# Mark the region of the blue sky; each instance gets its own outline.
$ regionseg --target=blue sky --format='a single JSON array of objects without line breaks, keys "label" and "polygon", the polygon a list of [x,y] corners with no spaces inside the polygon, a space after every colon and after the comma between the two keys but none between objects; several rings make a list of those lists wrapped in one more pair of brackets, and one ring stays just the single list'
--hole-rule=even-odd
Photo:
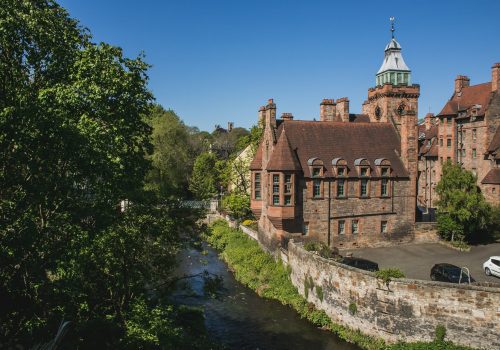
[{"label": "blue sky", "polygon": [[390,41],[389,16],[396,16],[396,38],[402,46],[404,59],[412,70],[413,82],[420,84],[419,118],[429,111],[438,113],[452,92],[455,75],[469,75],[472,85],[491,80],[491,64],[500,61],[500,0],[454,1],[359,1],[227,0],[180,0],[176,1],[144,0],[59,0],[61,4],[84,26],[90,29],[96,42],[103,41],[122,47],[129,57],[145,52],[147,62],[151,64],[149,85],[159,103],[168,109],[172,109],[188,124],[211,132],[215,124],[225,125],[230,120],[237,126],[249,127],[257,122],[257,109],[270,98],[275,98],[279,116],[283,112],[292,112],[297,120],[319,118],[319,104],[323,98],[349,97],[352,113],[360,112],[369,87],[374,86],[375,74],[382,62],[384,46]]}]

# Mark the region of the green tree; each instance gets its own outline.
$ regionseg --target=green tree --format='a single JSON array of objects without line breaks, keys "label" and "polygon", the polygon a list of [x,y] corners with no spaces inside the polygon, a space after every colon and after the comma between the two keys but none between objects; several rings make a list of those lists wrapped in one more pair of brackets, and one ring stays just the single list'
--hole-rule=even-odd
[{"label": "green tree", "polygon": [[436,188],[438,194],[440,199],[437,203],[438,209],[438,230],[442,237],[446,239],[471,242],[477,240],[478,237],[486,227],[489,221],[491,208],[486,202],[482,194],[476,185],[477,181],[476,176],[469,171],[462,169],[459,165],[448,162],[443,165],[443,174]]},{"label": "green tree", "polygon": [[[147,87],[147,66],[142,56],[132,59],[124,57],[121,49],[102,43],[97,45],[91,42],[91,36],[55,2],[50,0],[30,0],[8,1],[2,0],[0,8],[0,322],[0,343],[32,345],[52,333],[63,318],[73,321],[81,337],[85,334],[84,327],[94,321],[109,324],[121,334],[135,298],[146,296],[145,288],[165,279],[177,246],[178,219],[171,211],[164,217],[155,211],[156,205],[150,204],[148,209],[141,208],[141,194],[149,164],[146,156],[152,149],[150,138],[151,129],[142,117],[150,112],[152,96]],[[116,209],[117,202],[126,198],[134,204],[128,213],[120,214]],[[87,330],[100,333],[103,345],[108,334],[105,328],[88,326]]]},{"label": "green tree", "polygon": [[251,215],[250,206],[250,196],[246,193],[236,192],[232,192],[225,196],[222,201],[223,207],[228,209],[233,217],[239,220],[243,219]]},{"label": "green tree", "polygon": [[182,196],[186,194],[188,186],[189,175],[193,166],[192,148],[190,140],[189,130],[175,113],[172,109],[167,111],[158,105],[154,105],[146,117],[147,122],[152,128],[151,141],[154,147],[154,150],[150,157],[152,164],[152,168],[149,172],[146,179],[146,188],[153,190],[162,197],[178,196]]},{"label": "green tree", "polygon": [[218,171],[217,173],[216,164],[217,160],[215,155],[210,152],[206,152],[199,155],[195,160],[189,186],[190,191],[199,199],[207,199],[211,198],[217,194],[218,190],[217,186],[219,182]]}]

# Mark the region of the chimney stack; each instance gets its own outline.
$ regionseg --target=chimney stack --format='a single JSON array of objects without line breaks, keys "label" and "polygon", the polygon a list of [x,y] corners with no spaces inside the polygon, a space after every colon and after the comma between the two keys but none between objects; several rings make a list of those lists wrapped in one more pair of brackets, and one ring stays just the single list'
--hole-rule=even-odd
[{"label": "chimney stack", "polygon": [[258,111],[258,123],[259,127],[262,127],[264,125],[265,119],[265,106],[261,106]]},{"label": "chimney stack", "polygon": [[227,129],[228,132],[231,132],[234,126],[234,122],[228,122]]},{"label": "chimney stack", "polygon": [[268,103],[265,107],[265,121],[266,127],[270,126],[272,127],[276,127],[276,106],[273,99],[268,99]]},{"label": "chimney stack", "polygon": [[425,129],[428,130],[433,126],[435,122],[434,118],[435,118],[433,113],[428,113],[425,117],[424,119]]},{"label": "chimney stack", "polygon": [[335,121],[336,111],[335,103],[334,99],[323,99],[321,103],[320,104],[320,121]]},{"label": "chimney stack", "polygon": [[468,87],[470,84],[470,77],[460,75],[456,77],[455,82],[455,93],[457,93],[461,91],[463,87]]},{"label": "chimney stack", "polygon": [[349,122],[349,100],[347,97],[343,97],[336,100],[336,110],[337,120],[339,120],[345,122]]},{"label": "chimney stack", "polygon": [[293,120],[293,116],[292,113],[282,113],[281,119],[284,120]]},{"label": "chimney stack", "polygon": [[500,63],[495,63],[492,67],[492,82],[491,80],[492,91],[498,91],[500,86]]}]

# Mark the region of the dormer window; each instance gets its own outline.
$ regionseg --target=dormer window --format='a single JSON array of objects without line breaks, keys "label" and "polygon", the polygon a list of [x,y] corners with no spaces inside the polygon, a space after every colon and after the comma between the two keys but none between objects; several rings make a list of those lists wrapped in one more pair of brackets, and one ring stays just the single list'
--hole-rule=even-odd
[{"label": "dormer window", "polygon": [[312,177],[320,177],[321,175],[321,168],[317,167],[314,167],[312,170]]},{"label": "dormer window", "polygon": [[369,168],[365,167],[361,167],[363,168],[360,168],[360,175],[361,177],[365,177],[369,175]]},{"label": "dormer window", "polygon": [[333,173],[336,174],[337,179],[336,180],[336,194],[337,198],[346,198],[347,194],[347,178],[348,174],[347,163],[344,159],[340,158],[336,158],[332,160]]}]

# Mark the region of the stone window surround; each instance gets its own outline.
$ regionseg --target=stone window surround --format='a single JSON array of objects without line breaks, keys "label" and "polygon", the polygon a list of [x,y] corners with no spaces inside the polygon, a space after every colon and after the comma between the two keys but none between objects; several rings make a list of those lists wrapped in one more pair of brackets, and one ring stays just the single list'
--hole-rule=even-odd
[{"label": "stone window surround", "polygon": [[[252,175],[253,180],[252,183],[252,199],[255,200],[262,201],[262,173],[259,171],[254,171]],[[256,193],[257,187],[257,183],[259,184],[259,188],[260,196],[261,197],[257,198],[257,191]],[[257,181],[257,175],[261,176],[259,181]]]},{"label": "stone window surround", "polygon": [[[336,232],[337,236],[341,236],[350,235],[358,236],[362,234],[363,223],[363,219],[361,217],[357,217],[349,220],[345,219],[342,219],[336,220],[336,225],[333,227],[336,227]],[[353,222],[357,222],[357,233],[352,233]],[[340,223],[343,222],[344,224],[344,229],[343,233],[340,233]]]},{"label": "stone window surround", "polygon": [[[269,196],[269,202],[271,206],[286,206],[286,207],[295,205],[295,185],[296,177],[294,173],[288,172],[269,172],[269,189],[270,187]],[[285,193],[285,175],[290,175],[291,177],[290,187],[291,191],[290,193]],[[279,191],[277,194],[273,192],[274,180],[275,175],[279,175]],[[279,204],[275,205],[272,197],[276,195],[280,196],[279,197]],[[290,204],[285,204],[285,196],[290,196]]]},{"label": "stone window surround", "polygon": [[[311,176],[311,180],[307,182],[310,184],[308,189],[309,195],[308,197],[314,200],[324,199],[324,180],[323,182],[324,174],[324,166],[322,161],[318,158],[313,158],[308,160],[308,163]],[[320,192],[318,196],[314,196],[314,181],[319,179],[320,183]],[[319,174],[315,176],[314,173],[319,170]]]},{"label": "stone window surround", "polygon": [[[388,233],[390,231],[389,228],[389,221],[387,220],[381,220],[380,223],[380,232],[383,233]],[[384,222],[385,224],[385,231],[384,228]]]}]

